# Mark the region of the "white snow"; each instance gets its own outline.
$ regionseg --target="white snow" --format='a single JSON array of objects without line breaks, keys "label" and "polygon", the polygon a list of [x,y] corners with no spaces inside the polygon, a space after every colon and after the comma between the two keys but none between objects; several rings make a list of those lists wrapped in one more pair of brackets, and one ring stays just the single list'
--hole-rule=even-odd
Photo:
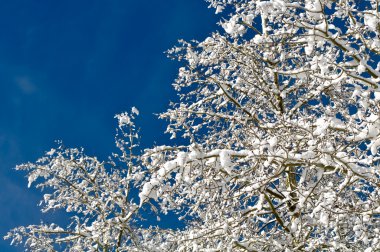
[{"label": "white snow", "polygon": [[377,29],[379,22],[379,17],[377,15],[376,11],[371,11],[369,12],[364,14],[364,24],[372,31],[377,31]]},{"label": "white snow", "polygon": [[137,115],[139,115],[139,111],[136,107],[132,107],[131,111],[133,111],[131,112]]},{"label": "white snow", "polygon": [[221,13],[224,9],[225,7],[221,5],[218,5],[216,8],[215,14],[217,14]]}]

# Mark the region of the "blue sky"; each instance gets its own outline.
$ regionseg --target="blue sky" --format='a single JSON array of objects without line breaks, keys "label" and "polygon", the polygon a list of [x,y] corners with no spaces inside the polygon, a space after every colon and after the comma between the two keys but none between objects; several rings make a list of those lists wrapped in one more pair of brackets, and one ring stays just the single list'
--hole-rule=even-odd
[{"label": "blue sky", "polygon": [[[62,140],[67,147],[84,147],[87,153],[105,158],[114,150],[114,136],[116,125],[114,114],[129,110],[132,105],[138,107],[142,115],[138,123],[142,130],[142,145],[146,147],[166,142],[168,138],[161,133],[165,128],[165,122],[159,120],[152,114],[165,111],[170,101],[176,99],[171,84],[177,73],[178,63],[167,59],[163,52],[171,48],[179,38],[202,40],[215,30],[218,18],[203,0],[175,0],[155,1],[109,0],[111,1],[89,0],[44,1],[40,0],[14,0],[0,2],[0,100],[0,235],[3,236],[11,228],[19,225],[38,224],[42,218],[52,222],[62,216],[41,215],[37,206],[42,193],[28,188],[24,174],[13,170],[16,164],[35,160],[55,145],[54,140]],[[9,247],[9,242],[0,239],[0,251],[22,251],[22,248]]]}]

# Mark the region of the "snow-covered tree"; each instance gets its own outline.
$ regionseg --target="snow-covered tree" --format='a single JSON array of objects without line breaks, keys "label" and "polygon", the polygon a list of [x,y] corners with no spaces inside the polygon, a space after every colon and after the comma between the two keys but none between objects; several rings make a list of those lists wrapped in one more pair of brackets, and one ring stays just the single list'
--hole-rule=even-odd
[{"label": "snow-covered tree", "polygon": [[[380,4],[378,0],[307,0],[303,1],[281,0],[207,0],[217,13],[225,13],[220,24],[224,31],[214,33],[203,41],[180,41],[180,45],[169,51],[169,56],[184,62],[174,86],[180,96],[180,101],[160,116],[169,122],[167,130],[173,137],[180,136],[189,140],[189,146],[160,146],[146,150],[140,157],[129,153],[121,137],[117,142],[123,153],[118,160],[127,165],[127,169],[117,169],[115,163],[103,163],[85,156],[79,150],[59,150],[50,153],[35,164],[22,165],[18,168],[29,170],[29,181],[42,177],[39,187],[52,187],[53,193],[44,197],[44,210],[65,207],[76,214],[69,229],[62,229],[56,226],[33,226],[17,228],[7,236],[19,242],[24,237],[32,250],[48,250],[55,243],[67,242],[67,250],[161,251],[380,251],[380,154],[378,150],[380,143]],[[182,229],[138,228],[132,222],[137,220],[139,211],[146,206],[161,215],[174,211],[187,225]],[[131,187],[140,189],[138,204],[128,197]],[[125,113],[118,117],[120,124],[134,127]],[[111,171],[107,171],[107,164],[113,167]]]},{"label": "snow-covered tree", "polygon": [[133,151],[138,145],[138,133],[132,121],[139,112],[136,108],[132,108],[131,114],[125,113],[116,116],[119,122],[119,129],[116,138],[116,144],[121,154],[113,154],[113,158],[105,162],[101,162],[95,157],[91,157],[84,154],[82,149],[68,149],[61,145],[56,149],[52,149],[35,163],[29,163],[17,166],[17,170],[28,171],[29,186],[36,181],[36,187],[46,191],[41,202],[42,212],[46,212],[58,209],[64,209],[73,216],[67,227],[61,227],[56,224],[31,225],[26,227],[19,227],[9,232],[6,238],[12,238],[12,243],[19,244],[25,242],[25,246],[31,251],[127,251],[127,246],[133,246],[141,250],[139,232],[134,227],[139,208],[135,201],[131,191],[136,183],[143,178],[139,164],[138,158]]}]

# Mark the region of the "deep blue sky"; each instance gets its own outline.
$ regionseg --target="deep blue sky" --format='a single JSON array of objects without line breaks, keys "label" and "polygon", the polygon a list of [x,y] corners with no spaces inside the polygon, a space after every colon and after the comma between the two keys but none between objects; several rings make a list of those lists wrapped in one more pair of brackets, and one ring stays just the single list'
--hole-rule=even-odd
[{"label": "deep blue sky", "polygon": [[[62,1],[23,0],[0,1],[0,189],[0,234],[1,238],[11,228],[19,225],[38,224],[44,216],[40,214],[37,205],[42,194],[35,190],[27,189],[27,182],[22,173],[13,170],[16,164],[35,160],[55,145],[54,140],[62,140],[67,147],[84,147],[89,154],[106,158],[114,149],[114,136],[116,125],[114,115],[136,106],[142,114],[138,124],[142,130],[142,145],[147,146],[167,141],[162,134],[166,122],[157,120],[153,113],[163,112],[168,106],[169,101],[176,99],[171,84],[177,73],[178,63],[167,59],[163,52],[170,48],[181,38],[202,40],[215,30],[218,18],[203,0],[166,0],[162,1],[110,0],[68,0]],[[22,251],[22,248],[9,247],[9,242],[0,239],[0,251]]]}]

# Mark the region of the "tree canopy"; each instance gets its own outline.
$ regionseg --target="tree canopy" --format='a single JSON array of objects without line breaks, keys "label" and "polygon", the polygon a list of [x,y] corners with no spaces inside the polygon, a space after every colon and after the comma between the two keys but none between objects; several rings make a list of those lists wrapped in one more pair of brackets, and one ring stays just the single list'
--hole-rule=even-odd
[{"label": "tree canopy", "polygon": [[[303,1],[283,0],[208,0],[210,6],[223,16],[219,24],[224,30],[215,32],[203,41],[179,41],[179,45],[168,51],[168,56],[182,62],[174,87],[181,100],[159,116],[168,121],[167,134],[187,139],[189,144],[167,146],[158,146],[138,152],[138,132],[133,121],[138,114],[137,109],[116,116],[120,125],[115,142],[120,151],[105,162],[85,155],[83,150],[60,147],[52,150],[36,162],[20,165],[16,169],[28,171],[28,182],[48,191],[41,202],[43,212],[61,208],[74,214],[68,226],[63,228],[55,224],[43,224],[14,228],[6,237],[16,244],[24,243],[27,248],[33,251],[339,251],[376,251],[380,249],[380,173],[378,148],[380,144],[380,17],[378,0],[307,0]],[[186,224],[183,229],[167,229],[158,226],[142,227],[141,211],[148,211],[158,215],[175,212]]]}]

